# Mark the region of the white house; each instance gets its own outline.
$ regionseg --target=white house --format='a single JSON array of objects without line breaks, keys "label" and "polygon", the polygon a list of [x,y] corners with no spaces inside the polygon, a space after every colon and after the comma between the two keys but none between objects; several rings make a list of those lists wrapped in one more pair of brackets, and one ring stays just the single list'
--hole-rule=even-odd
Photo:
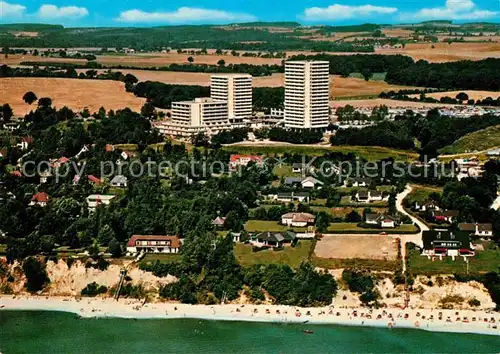
[{"label": "white house", "polygon": [[295,227],[305,227],[311,224],[314,224],[315,218],[315,216],[311,214],[307,213],[289,213],[282,215],[282,224],[285,225]]},{"label": "white house", "polygon": [[376,202],[385,201],[389,199],[389,196],[383,197],[383,193],[378,191],[358,191],[355,196],[355,198],[356,202],[363,203],[371,203]]},{"label": "white house", "polygon": [[127,253],[132,254],[141,252],[148,253],[178,253],[180,249],[181,244],[180,239],[176,236],[150,235],[133,235],[129,240],[127,244]]},{"label": "white house", "polygon": [[116,198],[115,197],[114,195],[108,195],[92,194],[94,195],[89,195],[86,199],[88,207],[89,212],[95,212],[95,211],[99,205],[109,205],[112,199]]},{"label": "white house", "polygon": [[113,187],[127,187],[128,183],[128,178],[122,175],[117,175],[113,177],[114,178],[110,181],[110,185]]},{"label": "white house", "polygon": [[48,170],[41,172],[39,176],[40,178],[40,184],[43,184],[47,183],[48,180],[51,176],[52,178],[52,173]]},{"label": "white house", "polygon": [[325,184],[321,181],[313,177],[307,177],[301,181],[301,184],[302,188],[309,188],[313,189],[317,186],[320,188]]},{"label": "white house", "polygon": [[489,238],[493,236],[493,225],[490,223],[462,223],[460,224],[459,225],[459,230],[462,231],[468,232],[476,236],[485,238]]}]

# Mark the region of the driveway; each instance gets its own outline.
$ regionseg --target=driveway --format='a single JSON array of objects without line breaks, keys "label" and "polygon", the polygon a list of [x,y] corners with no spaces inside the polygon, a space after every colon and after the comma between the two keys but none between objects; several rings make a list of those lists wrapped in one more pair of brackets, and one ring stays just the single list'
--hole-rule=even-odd
[{"label": "driveway", "polygon": [[404,209],[403,204],[404,199],[411,193],[413,189],[411,185],[408,184],[403,192],[399,193],[396,197],[396,207],[399,212],[409,217],[415,225],[416,224],[420,228],[420,232],[416,234],[408,235],[401,235],[402,247],[401,251],[403,260],[403,272],[407,271],[406,270],[406,262],[404,261],[406,258],[406,243],[413,243],[421,247],[423,247],[422,235],[423,231],[428,231],[429,227],[423,222],[419,219],[409,213]]}]

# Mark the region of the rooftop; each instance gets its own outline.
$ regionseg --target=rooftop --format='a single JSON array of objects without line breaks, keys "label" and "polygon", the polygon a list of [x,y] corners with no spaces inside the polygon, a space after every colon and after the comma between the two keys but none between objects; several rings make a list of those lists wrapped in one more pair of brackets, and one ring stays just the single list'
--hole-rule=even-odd
[{"label": "rooftop", "polygon": [[177,236],[155,235],[133,235],[129,240],[126,246],[133,247],[136,245],[136,241],[170,241],[170,247],[175,248],[179,248],[181,244],[180,240]]}]

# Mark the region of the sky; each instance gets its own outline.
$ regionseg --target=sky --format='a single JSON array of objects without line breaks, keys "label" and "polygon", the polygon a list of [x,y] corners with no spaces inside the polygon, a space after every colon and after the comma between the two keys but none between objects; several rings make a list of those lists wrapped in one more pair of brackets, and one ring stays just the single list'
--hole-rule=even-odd
[{"label": "sky", "polygon": [[398,23],[412,23],[431,20],[452,20],[458,23],[483,21],[500,22],[500,0],[402,0],[398,1],[380,0],[214,0],[0,0],[0,23],[39,23],[62,24],[69,27],[90,26],[147,26],[193,24],[222,24],[257,21],[297,21],[305,25],[321,24],[334,25],[369,23],[389,24]]}]

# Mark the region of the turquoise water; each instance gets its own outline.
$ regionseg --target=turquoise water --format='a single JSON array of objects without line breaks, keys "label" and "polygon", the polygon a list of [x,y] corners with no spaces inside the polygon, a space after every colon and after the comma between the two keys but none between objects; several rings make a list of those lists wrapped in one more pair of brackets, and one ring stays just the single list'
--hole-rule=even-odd
[{"label": "turquoise water", "polygon": [[[188,319],[165,320],[101,319],[80,319],[75,315],[67,313],[36,311],[0,311],[0,352],[4,354],[17,353],[190,353],[358,353],[362,352],[379,353],[399,353],[404,352],[427,353],[445,352],[466,353],[492,353],[500,351],[500,337],[483,335],[427,332],[420,330],[337,326],[331,325],[308,325],[212,321]],[[312,329],[314,334],[301,333],[301,329]]]}]

